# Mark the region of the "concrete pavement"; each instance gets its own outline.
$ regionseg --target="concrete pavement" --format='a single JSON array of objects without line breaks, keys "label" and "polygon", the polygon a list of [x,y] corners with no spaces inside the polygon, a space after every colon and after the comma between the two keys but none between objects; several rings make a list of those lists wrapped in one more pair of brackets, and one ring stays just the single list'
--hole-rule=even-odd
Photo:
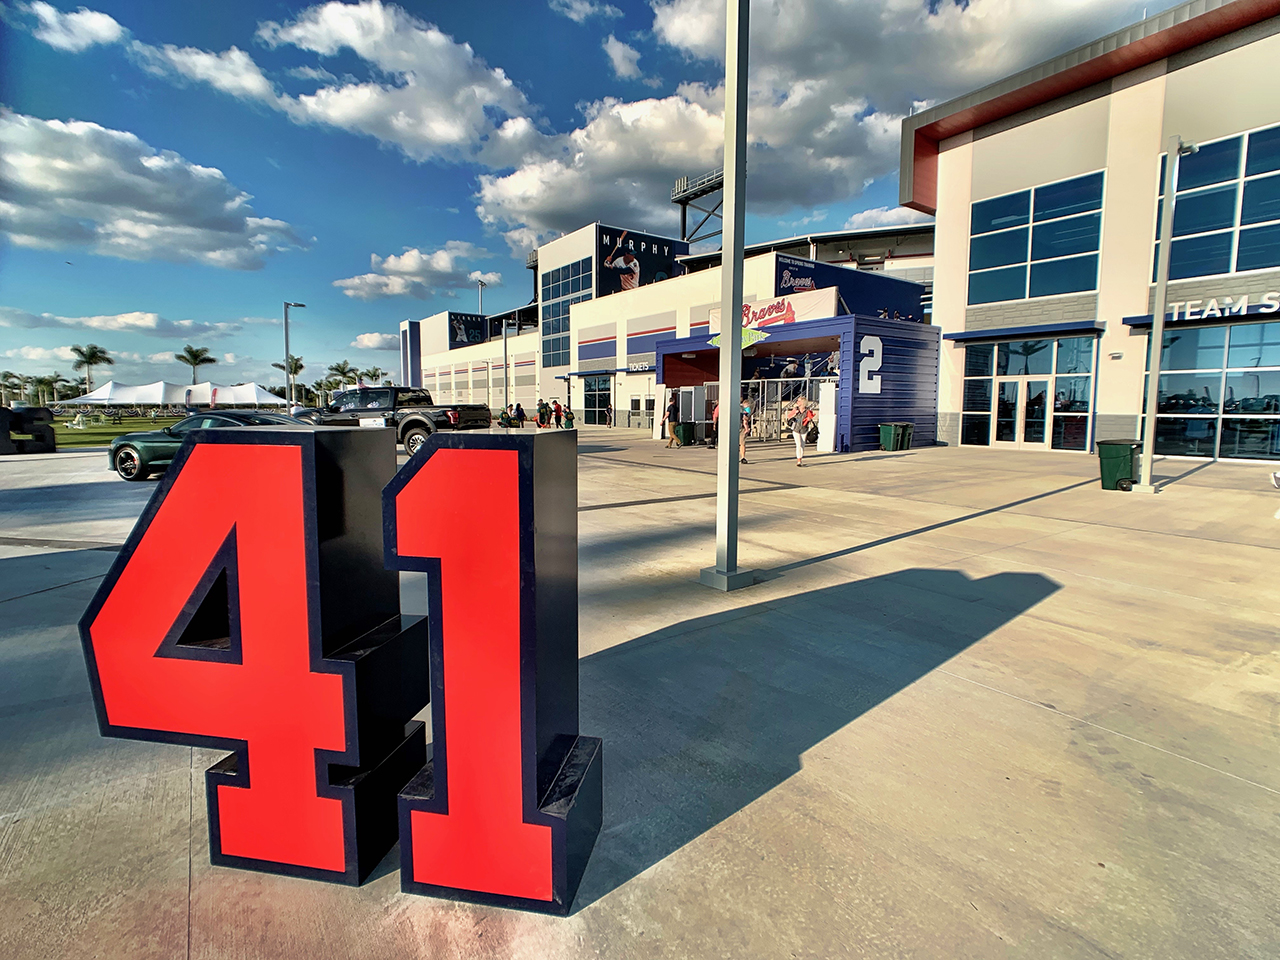
[{"label": "concrete pavement", "polygon": [[754,447],[743,473],[742,562],[761,570],[763,583],[727,596],[697,585],[697,570],[713,559],[715,460],[707,449],[668,450],[632,431],[584,429],[579,442],[582,732],[605,737],[605,823],[571,917],[556,919],[400,895],[395,854],[358,890],[209,866],[203,771],[219,753],[99,737],[74,626],[153,486],[115,480],[100,453],[0,460],[0,957],[588,957],[1269,958],[1280,956],[1280,917],[1272,879],[1280,866],[1280,656],[1277,646],[1280,499],[1262,466],[1161,462],[1167,486],[1158,497],[1100,491],[1092,457],[933,448],[894,454],[826,455],[796,469],[788,446]]}]

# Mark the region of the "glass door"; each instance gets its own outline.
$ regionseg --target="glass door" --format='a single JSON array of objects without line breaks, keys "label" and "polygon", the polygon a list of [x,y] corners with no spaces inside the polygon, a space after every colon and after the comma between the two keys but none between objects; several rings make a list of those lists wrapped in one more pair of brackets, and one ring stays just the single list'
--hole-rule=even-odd
[{"label": "glass door", "polygon": [[1049,400],[1049,380],[1026,380],[1025,385],[1025,396],[1023,408],[1021,446],[1025,448],[1033,448],[1038,447],[1047,449]]},{"label": "glass door", "polygon": [[996,413],[993,438],[995,446],[1017,446],[1018,432],[1021,385],[1020,380],[998,380],[996,386]]},{"label": "glass door", "polygon": [[1010,378],[996,380],[995,415],[992,445],[1020,449],[1048,449],[1049,383],[1048,379]]}]

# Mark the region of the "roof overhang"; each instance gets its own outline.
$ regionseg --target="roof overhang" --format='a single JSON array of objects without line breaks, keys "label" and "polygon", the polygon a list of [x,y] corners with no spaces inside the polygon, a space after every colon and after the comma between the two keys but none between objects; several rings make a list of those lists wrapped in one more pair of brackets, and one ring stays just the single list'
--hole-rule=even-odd
[{"label": "roof overhang", "polygon": [[1066,333],[1086,334],[1099,333],[1105,330],[1105,321],[1089,320],[999,328],[974,330],[944,334],[943,339],[957,342],[1014,339],[1026,337],[1041,337]]},{"label": "roof overhang", "polygon": [[1107,81],[1280,14],[1280,0],[1190,0],[1171,9],[957,99],[903,119],[902,123],[899,204],[930,214],[937,213],[937,160],[941,141]]}]

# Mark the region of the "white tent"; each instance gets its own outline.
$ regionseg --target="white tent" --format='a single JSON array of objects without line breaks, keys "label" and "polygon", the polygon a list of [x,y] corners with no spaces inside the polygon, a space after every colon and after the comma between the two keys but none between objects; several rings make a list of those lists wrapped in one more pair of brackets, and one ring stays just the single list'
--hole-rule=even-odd
[{"label": "white tent", "polygon": [[71,404],[110,405],[114,406],[131,405],[151,406],[158,405],[198,406],[229,405],[285,406],[287,401],[268,392],[254,382],[230,386],[220,385],[209,382],[187,385],[159,381],[149,384],[135,386],[110,381],[89,394],[64,401]]}]

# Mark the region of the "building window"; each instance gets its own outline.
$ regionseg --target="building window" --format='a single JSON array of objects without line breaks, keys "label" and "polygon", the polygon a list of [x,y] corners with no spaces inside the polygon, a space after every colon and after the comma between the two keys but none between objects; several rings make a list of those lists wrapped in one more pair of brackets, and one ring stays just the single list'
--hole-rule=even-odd
[{"label": "building window", "polygon": [[[1201,145],[1198,150],[1179,161],[1175,197],[1169,277],[1174,280],[1280,267],[1280,127],[1276,127]],[[1163,212],[1163,185],[1167,158],[1162,156],[1157,191],[1161,202],[1157,212],[1152,278],[1156,280]]]},{"label": "building window", "polygon": [[1096,173],[972,204],[968,304],[973,305],[1096,290],[1100,242],[1103,172]]},{"label": "building window", "polygon": [[[1272,460],[1280,460],[1280,322],[1219,326],[1166,328],[1157,398],[1156,453],[1164,455]],[[1150,366],[1149,336],[1147,370]]]},{"label": "building window", "polygon": [[569,309],[572,304],[592,299],[592,258],[588,257],[541,274],[542,365],[546,368],[570,364],[569,329]]},{"label": "building window", "polygon": [[966,345],[961,420],[961,444],[991,446],[993,441],[1047,446],[1061,450],[1087,450],[1093,385],[1094,336],[972,344]]}]

